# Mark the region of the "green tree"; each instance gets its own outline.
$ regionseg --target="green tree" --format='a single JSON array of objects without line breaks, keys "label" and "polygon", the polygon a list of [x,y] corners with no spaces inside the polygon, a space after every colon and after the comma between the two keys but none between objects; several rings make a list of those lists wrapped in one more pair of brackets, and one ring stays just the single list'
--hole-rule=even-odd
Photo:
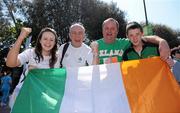
[{"label": "green tree", "polygon": [[91,40],[96,40],[103,37],[102,34],[102,22],[106,19],[110,17],[114,18],[118,21],[120,25],[119,29],[119,33],[118,36],[123,37],[125,37],[125,26],[126,24],[125,15],[122,11],[117,8],[117,4],[113,3],[113,2],[110,4],[105,3],[101,1],[95,0],[84,0],[86,1],[82,1],[82,9],[81,7],[82,13],[82,20],[87,30],[88,38]]},{"label": "green tree", "polygon": [[[23,6],[22,1],[18,0],[1,0],[0,3],[0,14],[1,18],[0,19],[0,23],[1,27],[0,28],[1,29],[0,33],[0,37],[4,37],[5,38],[10,37],[14,37],[14,38],[18,36],[18,34],[20,31],[21,26],[23,26],[23,21],[24,17],[22,12],[23,12],[21,8]],[[17,16],[18,14],[19,16],[19,17]]]},{"label": "green tree", "polygon": [[38,34],[40,30],[44,27],[51,27],[55,29],[59,35],[60,36],[59,39],[60,43],[64,43],[68,39],[68,35],[69,26],[70,26],[72,22],[79,21],[80,17],[79,10],[79,4],[78,0],[56,0],[52,1],[48,0],[39,0],[37,1],[33,1],[33,3],[27,9],[29,24],[33,29],[33,38],[35,38]]},{"label": "green tree", "polygon": [[165,25],[161,25],[158,24],[154,25],[153,30],[155,35],[159,36],[163,38],[167,41],[171,48],[172,48],[180,44],[178,38],[177,39],[178,35],[176,31],[175,33],[175,30],[174,30],[169,27]]},{"label": "green tree", "polygon": [[87,32],[86,33],[87,38],[91,40],[95,40],[101,38],[102,38],[102,22],[109,17],[112,17],[118,20],[120,24],[119,35],[119,36],[124,37],[125,37],[125,28],[126,22],[124,13],[118,9],[116,4],[115,3],[107,4],[98,0],[52,0],[54,1],[46,0],[41,0],[35,1],[35,0],[31,3],[27,3],[29,4],[24,6],[26,10],[26,14],[28,14],[26,17],[28,21],[27,22],[33,29],[33,39],[34,41],[36,37],[39,32],[42,28],[47,26],[52,27],[56,30],[59,36],[59,42],[62,43],[68,41],[68,34],[70,25],[75,22],[81,22],[83,23],[85,27]]}]

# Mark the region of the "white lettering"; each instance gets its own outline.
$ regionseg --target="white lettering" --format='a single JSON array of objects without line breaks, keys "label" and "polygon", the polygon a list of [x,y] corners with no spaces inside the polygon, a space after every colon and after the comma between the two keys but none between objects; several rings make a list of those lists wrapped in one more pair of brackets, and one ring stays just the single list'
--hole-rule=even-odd
[{"label": "white lettering", "polygon": [[110,50],[108,53],[108,50],[101,50],[99,51],[99,55],[100,57],[107,56],[122,56],[123,54],[123,50]]}]

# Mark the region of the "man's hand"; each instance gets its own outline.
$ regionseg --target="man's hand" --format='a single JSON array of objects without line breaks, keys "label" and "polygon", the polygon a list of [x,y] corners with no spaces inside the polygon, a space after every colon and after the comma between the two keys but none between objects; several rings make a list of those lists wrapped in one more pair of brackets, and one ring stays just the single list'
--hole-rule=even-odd
[{"label": "man's hand", "polygon": [[95,65],[99,64],[99,60],[98,49],[98,44],[95,40],[94,42],[92,42],[90,46],[92,50],[93,58],[92,64]]},{"label": "man's hand", "polygon": [[98,55],[98,43],[94,41],[95,42],[92,42],[90,46],[92,50],[92,53]]},{"label": "man's hand", "polygon": [[165,61],[169,58],[171,51],[168,44],[165,40],[161,40],[159,43],[159,50],[161,59]]},{"label": "man's hand", "polygon": [[32,29],[31,28],[23,27],[22,26],[21,31],[19,38],[23,40],[32,32]]}]

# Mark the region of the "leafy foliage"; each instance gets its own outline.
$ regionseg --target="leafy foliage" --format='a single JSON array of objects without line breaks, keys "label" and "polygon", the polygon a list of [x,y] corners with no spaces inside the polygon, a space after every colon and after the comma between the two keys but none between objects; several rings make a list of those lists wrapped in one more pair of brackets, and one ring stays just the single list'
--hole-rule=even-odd
[{"label": "leafy foliage", "polygon": [[101,33],[102,27],[102,22],[109,17],[112,17],[118,20],[120,24],[120,29],[119,36],[124,37],[125,37],[125,27],[126,23],[124,13],[117,8],[116,4],[113,3],[109,4],[96,0],[52,0],[54,1],[46,0],[39,0],[35,1],[35,0],[31,3],[26,1],[23,2],[24,5],[21,5],[21,10],[26,18],[26,24],[28,23],[27,27],[28,26],[29,26],[33,28],[33,40],[35,40],[40,30],[44,27],[50,27],[54,28],[59,36],[59,40],[60,44],[65,42],[69,40],[68,34],[69,30],[69,28],[72,23],[79,22],[83,23],[86,29],[86,35],[89,40],[95,40],[101,38],[102,38],[102,31]]},{"label": "leafy foliage", "polygon": [[176,47],[176,46],[180,45],[180,40],[177,38],[178,36],[177,32],[173,31],[172,29],[164,25],[162,25],[156,24],[155,26],[154,24],[153,30],[155,35],[159,36],[163,38],[167,41],[170,46],[170,48]]},{"label": "leafy foliage", "polygon": [[[179,45],[180,45],[180,39],[178,39],[178,36],[180,36],[180,31],[176,30],[174,30],[171,28],[165,25],[150,23],[149,22],[150,29],[151,27],[153,34],[151,35],[156,35],[166,40],[168,43],[170,47],[171,48],[175,47]],[[141,23],[141,24],[143,27],[144,29],[146,25],[144,24],[146,23]]]}]

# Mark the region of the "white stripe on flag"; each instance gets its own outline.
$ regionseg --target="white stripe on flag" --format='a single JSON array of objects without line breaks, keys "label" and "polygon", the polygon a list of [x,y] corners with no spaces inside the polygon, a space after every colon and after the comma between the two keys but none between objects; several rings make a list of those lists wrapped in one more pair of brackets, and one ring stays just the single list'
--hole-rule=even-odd
[{"label": "white stripe on flag", "polygon": [[119,63],[116,64],[102,65],[85,67],[75,68],[67,68],[67,77],[64,96],[62,102],[59,113],[131,113],[124,87]]}]

